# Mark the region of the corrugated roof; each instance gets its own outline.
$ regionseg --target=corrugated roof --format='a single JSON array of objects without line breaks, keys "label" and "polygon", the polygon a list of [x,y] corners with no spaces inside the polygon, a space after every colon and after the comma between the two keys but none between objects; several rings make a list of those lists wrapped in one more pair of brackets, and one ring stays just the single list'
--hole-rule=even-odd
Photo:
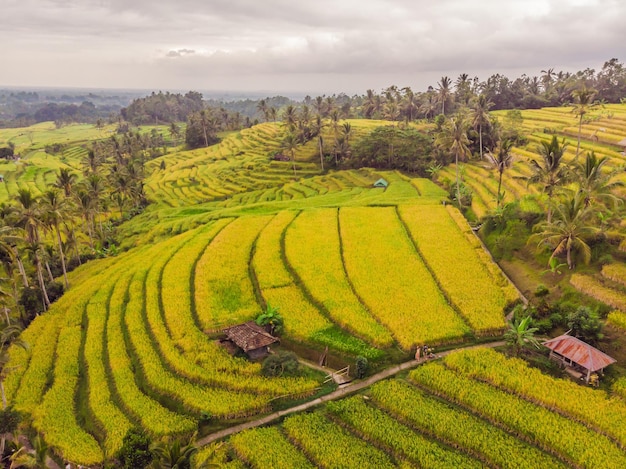
[{"label": "corrugated roof", "polygon": [[262,327],[258,326],[254,321],[251,321],[246,323],[229,327],[223,330],[227,337],[245,352],[256,349],[278,342],[278,339],[265,331]]},{"label": "corrugated roof", "polygon": [[544,345],[559,354],[593,372],[600,370],[616,362],[616,360],[585,342],[575,337],[566,334],[543,342]]}]

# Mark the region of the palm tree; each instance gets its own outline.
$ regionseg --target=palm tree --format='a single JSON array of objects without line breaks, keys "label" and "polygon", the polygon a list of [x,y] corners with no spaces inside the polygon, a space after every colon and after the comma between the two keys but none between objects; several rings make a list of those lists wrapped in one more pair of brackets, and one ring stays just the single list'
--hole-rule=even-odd
[{"label": "palm tree", "polygon": [[610,204],[615,207],[622,202],[622,199],[614,195],[612,191],[617,188],[625,185],[623,181],[615,180],[611,180],[617,171],[603,171],[603,167],[610,160],[606,156],[599,158],[596,157],[595,152],[592,151],[587,153],[586,157],[583,163],[577,165],[576,175],[579,185],[579,192],[583,195],[585,208],[592,205],[595,200],[598,200],[606,205]]},{"label": "palm tree", "polygon": [[265,99],[261,99],[258,103],[257,106],[257,110],[262,113],[266,122],[268,121],[269,113],[269,109],[267,103]]},{"label": "palm tree", "polygon": [[22,467],[40,469],[47,469],[47,461],[50,448],[43,438],[38,433],[32,441],[33,449],[29,451],[27,446],[23,445],[14,453],[10,457],[11,462],[10,469],[18,468]]},{"label": "palm tree", "polygon": [[529,242],[538,241],[538,246],[548,245],[552,251],[551,260],[562,254],[566,255],[567,264],[569,269],[573,269],[572,251],[579,251],[586,265],[591,260],[591,249],[587,242],[599,229],[588,223],[591,208],[584,206],[584,196],[578,192],[572,199],[566,201],[558,206],[555,215],[555,219],[552,223],[544,222],[536,226],[537,231],[529,238]]},{"label": "palm tree", "polygon": [[86,225],[90,243],[90,247],[94,249],[93,236],[94,227],[93,229],[94,210],[94,201],[90,192],[83,188],[80,188],[75,194],[75,198],[82,217]]},{"label": "palm tree", "polygon": [[180,441],[177,440],[172,443],[161,442],[153,447],[153,451],[155,458],[153,462],[153,467],[161,469],[190,469],[192,456],[197,453],[198,448],[190,442],[183,446]]},{"label": "palm tree", "polygon": [[67,214],[65,202],[59,197],[58,192],[54,189],[50,189],[43,194],[44,221],[47,226],[54,229],[56,235],[57,243],[64,279],[65,289],[69,288],[65,259],[60,229],[60,224],[65,221]]},{"label": "palm tree", "polygon": [[504,333],[504,338],[508,346],[512,347],[515,351],[515,355],[519,355],[524,348],[529,344],[539,348],[539,344],[534,335],[539,329],[535,327],[531,327],[532,320],[531,316],[526,316],[523,318],[514,320],[513,322],[508,321],[508,330]]},{"label": "palm tree", "polygon": [[574,161],[576,162],[579,156],[581,135],[583,118],[594,106],[593,103],[593,99],[598,91],[587,87],[583,83],[582,87],[572,92],[572,96],[574,99],[574,107],[572,111],[579,119],[578,133],[576,154]]},{"label": "palm tree", "polygon": [[459,163],[459,159],[465,160],[465,158],[471,154],[469,147],[469,140],[467,136],[468,125],[463,115],[460,114],[450,119],[445,125],[442,131],[436,139],[436,144],[441,147],[444,151],[447,151],[455,156],[456,176],[456,187],[457,203],[461,206]]},{"label": "palm tree", "polygon": [[285,137],[281,143],[281,147],[290,153],[291,158],[294,172],[294,176],[296,176],[295,152],[299,144],[297,136],[292,133],[288,133]]},{"label": "palm tree", "polygon": [[53,184],[54,187],[58,188],[63,190],[66,198],[70,198],[72,194],[72,190],[73,186],[76,183],[77,177],[76,173],[70,172],[70,168],[60,168],[55,182]]},{"label": "palm tree", "polygon": [[288,105],[285,109],[283,116],[284,121],[287,126],[289,132],[293,132],[295,129],[297,119],[296,108],[292,105]]},{"label": "palm tree", "polygon": [[552,216],[552,200],[554,192],[567,178],[567,167],[562,165],[563,158],[567,145],[564,140],[560,144],[555,134],[549,143],[542,141],[537,150],[542,158],[542,161],[530,160],[530,165],[533,173],[528,179],[529,184],[533,183],[541,185],[542,191],[546,193],[548,197],[548,206],[547,221],[551,224]]},{"label": "palm tree", "polygon": [[486,153],[499,174],[499,179],[497,195],[497,208],[499,208],[504,197],[501,193],[502,180],[504,171],[511,166],[512,158],[511,149],[513,146],[513,141],[509,139],[500,140],[497,147],[494,153]]},{"label": "palm tree", "polygon": [[479,143],[480,159],[483,160],[483,150],[482,135],[483,128],[486,128],[490,126],[489,113],[489,109],[495,104],[490,101],[485,94],[480,94],[474,104],[472,119],[472,127],[479,132]]},{"label": "palm tree", "polygon": [[437,83],[438,87],[438,97],[442,107],[440,108],[442,109],[441,113],[445,116],[445,102],[449,99],[451,91],[450,86],[452,82],[450,78],[445,76]]},{"label": "palm tree", "polygon": [[324,143],[322,135],[322,131],[325,126],[324,122],[323,122],[321,114],[318,113],[315,117],[313,125],[313,134],[317,135],[318,141],[318,146],[319,154],[320,158],[321,170],[324,171],[324,155],[323,151]]}]

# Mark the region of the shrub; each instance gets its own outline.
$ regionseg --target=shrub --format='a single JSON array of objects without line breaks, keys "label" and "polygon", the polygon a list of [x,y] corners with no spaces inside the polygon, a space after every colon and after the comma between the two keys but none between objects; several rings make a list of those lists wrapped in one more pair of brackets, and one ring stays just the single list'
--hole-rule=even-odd
[{"label": "shrub", "polygon": [[358,356],[356,359],[355,368],[356,366],[356,378],[361,379],[365,377],[367,373],[369,366],[368,359],[362,356]]},{"label": "shrub", "polygon": [[264,376],[273,377],[286,375],[288,376],[297,374],[299,367],[299,363],[295,354],[291,352],[281,351],[267,357],[263,362],[261,371]]},{"label": "shrub", "polygon": [[130,429],[125,436],[123,440],[123,445],[118,454],[118,457],[123,468],[128,469],[137,469],[146,467],[153,461],[153,454],[150,449],[151,442],[149,437],[144,433],[136,429]]}]

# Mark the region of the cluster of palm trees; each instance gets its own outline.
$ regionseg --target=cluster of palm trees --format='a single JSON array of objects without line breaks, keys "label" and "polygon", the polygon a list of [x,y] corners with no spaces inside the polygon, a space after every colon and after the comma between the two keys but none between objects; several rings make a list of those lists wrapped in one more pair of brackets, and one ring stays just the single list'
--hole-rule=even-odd
[{"label": "cluster of palm trees", "polygon": [[[75,266],[81,263],[81,257],[92,256],[98,251],[102,252],[113,244],[111,219],[123,219],[141,210],[147,203],[143,187],[144,160],[149,157],[150,147],[145,145],[145,139],[138,135],[124,135],[95,143],[85,156],[82,165],[82,175],[66,167],[58,170],[55,181],[47,186],[43,193],[37,195],[28,187],[19,188],[12,201],[0,204],[0,259],[4,273],[0,286],[0,302],[5,313],[5,322],[10,322],[8,311],[24,304],[24,291],[37,293],[40,297],[40,305],[35,310],[46,311],[59,292],[51,298],[49,287],[54,284],[55,273],[62,274],[65,288],[69,287],[67,275],[68,264]],[[24,326],[30,320],[32,312],[20,315]]]},{"label": "cluster of palm trees", "polygon": [[343,157],[349,157],[351,151],[350,140],[353,134],[352,125],[348,122],[341,123],[341,119],[347,116],[341,108],[335,107],[332,99],[324,99],[318,96],[315,101],[314,112],[309,106],[305,104],[298,108],[289,104],[284,110],[282,118],[286,130],[286,134],[281,143],[281,147],[289,153],[293,167],[294,175],[296,175],[295,152],[298,147],[305,144],[316,137],[322,172],[324,169],[326,150],[323,134],[323,130],[328,127],[331,131],[333,141],[330,150],[331,159],[337,167]]},{"label": "cluster of palm trees", "polygon": [[547,196],[547,219],[535,226],[535,232],[529,240],[537,242],[539,246],[548,247],[551,251],[550,261],[564,255],[569,269],[573,268],[575,264],[573,254],[578,251],[584,262],[588,263],[591,257],[589,242],[598,232],[598,214],[611,214],[623,201],[613,193],[617,187],[623,186],[622,182],[613,178],[617,170],[609,170],[605,168],[608,162],[608,157],[597,157],[594,152],[588,152],[582,161],[575,157],[571,163],[566,163],[563,158],[567,145],[564,141],[559,142],[558,137],[554,136],[550,142],[542,142],[538,150],[541,159],[530,162],[533,173],[528,179],[529,183],[538,185]]}]

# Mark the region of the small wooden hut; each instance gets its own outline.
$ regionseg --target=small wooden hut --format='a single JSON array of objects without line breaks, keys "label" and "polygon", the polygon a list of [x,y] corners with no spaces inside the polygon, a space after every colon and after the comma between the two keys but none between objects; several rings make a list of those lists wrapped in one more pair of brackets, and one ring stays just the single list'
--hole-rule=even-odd
[{"label": "small wooden hut", "polygon": [[[229,327],[221,331],[227,336],[223,341],[229,342],[245,352],[250,359],[258,359],[263,358],[269,354],[269,345],[280,341],[269,333],[262,327],[258,326],[253,320],[245,323]],[[224,344],[229,348],[233,348],[227,346],[230,344]]]},{"label": "small wooden hut", "polygon": [[588,384],[592,373],[602,372],[602,370],[616,361],[616,360],[585,342],[575,337],[566,334],[544,341],[543,345],[550,349],[550,358],[556,360],[562,364],[580,375]]}]

